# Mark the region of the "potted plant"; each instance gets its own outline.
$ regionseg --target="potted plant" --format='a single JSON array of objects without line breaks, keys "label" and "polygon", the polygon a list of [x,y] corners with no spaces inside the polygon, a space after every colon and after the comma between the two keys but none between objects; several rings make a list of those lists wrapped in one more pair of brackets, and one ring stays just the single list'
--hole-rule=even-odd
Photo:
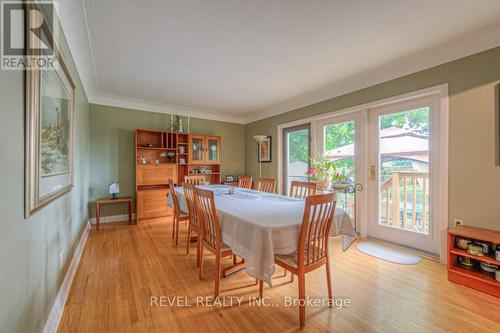
[{"label": "potted plant", "polygon": [[339,169],[338,167],[335,167],[335,171],[333,175],[332,176],[332,188],[338,190],[345,190],[346,186],[350,184],[352,182],[351,181],[348,174],[346,173],[344,168]]},{"label": "potted plant", "polygon": [[317,183],[318,188],[325,189],[329,187],[332,176],[337,173],[336,167],[334,161],[330,161],[323,158],[317,160],[312,158],[310,159],[310,163],[311,166],[306,173],[308,181]]}]

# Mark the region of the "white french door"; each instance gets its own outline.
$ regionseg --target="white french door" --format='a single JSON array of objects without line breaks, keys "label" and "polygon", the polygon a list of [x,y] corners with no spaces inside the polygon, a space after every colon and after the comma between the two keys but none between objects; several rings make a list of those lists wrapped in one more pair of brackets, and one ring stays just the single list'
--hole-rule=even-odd
[{"label": "white french door", "polygon": [[[321,157],[335,162],[336,168],[336,173],[343,178],[345,183],[352,184],[360,183],[364,186],[366,155],[366,113],[363,111],[335,116],[319,120],[315,124],[316,133],[315,144],[316,150]],[[338,192],[337,199],[337,207],[343,209],[348,212],[351,217],[355,217],[359,221],[361,216],[365,216],[364,203],[364,199],[362,195],[358,194],[355,207],[354,193],[348,193]],[[356,228],[359,232],[361,226],[357,223]]]},{"label": "white french door", "polygon": [[[355,209],[352,196],[338,195],[337,207],[347,210],[352,217],[355,213],[356,229],[362,236],[380,239],[439,255],[443,263],[446,259],[446,230],[448,223],[448,196],[448,85],[442,85],[370,103],[324,116],[279,125],[278,149],[283,150],[283,157],[278,160],[279,188],[284,189],[291,176],[290,160],[286,154],[291,142],[287,132],[297,130],[289,127],[309,123],[312,142],[305,148],[312,158],[326,158],[337,162],[337,171],[346,177],[349,183],[360,183],[365,190],[357,192]],[[304,161],[300,175],[307,165]]]},{"label": "white french door", "polygon": [[368,223],[368,236],[381,239],[436,254],[440,253],[439,221],[434,213],[434,195],[436,191],[436,172],[440,154],[439,139],[439,98],[422,98],[415,100],[397,103],[386,106],[370,109],[368,113],[368,176],[369,180],[368,193],[369,202]]}]

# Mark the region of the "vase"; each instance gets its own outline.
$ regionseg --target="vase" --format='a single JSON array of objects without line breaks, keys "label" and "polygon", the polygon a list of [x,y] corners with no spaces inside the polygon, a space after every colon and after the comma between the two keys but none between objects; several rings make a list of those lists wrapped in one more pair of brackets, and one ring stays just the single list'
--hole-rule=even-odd
[{"label": "vase", "polygon": [[316,181],[317,185],[317,188],[321,190],[324,190],[328,188],[329,186],[329,181],[327,180],[320,180]]}]

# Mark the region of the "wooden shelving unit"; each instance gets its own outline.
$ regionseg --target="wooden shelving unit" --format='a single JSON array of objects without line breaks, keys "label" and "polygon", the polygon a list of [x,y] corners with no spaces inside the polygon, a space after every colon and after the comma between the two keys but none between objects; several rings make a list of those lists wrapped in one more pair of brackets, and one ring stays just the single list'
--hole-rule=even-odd
[{"label": "wooden shelving unit", "polygon": [[[479,256],[471,254],[464,250],[456,247],[456,239],[461,238],[493,244],[500,244],[500,232],[484,229],[466,226],[458,226],[448,230],[448,278],[449,280],[492,295],[500,298],[500,282],[496,281],[494,273],[488,273],[481,270],[478,263],[483,262],[496,265],[500,267],[500,262],[495,259],[494,255],[487,255]],[[475,261],[475,265],[470,268],[461,264],[459,260],[459,256],[469,257]]]},{"label": "wooden shelving unit", "polygon": [[[136,187],[136,220],[168,216],[172,212],[164,205],[169,192],[168,182],[170,178],[176,185],[183,183],[185,176],[192,174],[203,174],[210,183],[220,183],[221,174],[220,159],[220,137],[192,134],[141,129],[136,129],[135,134],[135,155],[136,165],[135,169]],[[191,155],[196,153],[198,160],[192,160]]]}]

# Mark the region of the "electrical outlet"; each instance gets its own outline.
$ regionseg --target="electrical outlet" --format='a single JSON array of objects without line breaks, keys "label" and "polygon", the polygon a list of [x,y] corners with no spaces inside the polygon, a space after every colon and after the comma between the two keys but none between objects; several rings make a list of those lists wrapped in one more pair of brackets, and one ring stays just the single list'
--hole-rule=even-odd
[{"label": "electrical outlet", "polygon": [[455,227],[459,225],[464,225],[464,223],[463,219],[459,218],[454,218],[453,221],[453,226]]},{"label": "electrical outlet", "polygon": [[64,250],[61,250],[59,254],[59,258],[60,260],[59,265],[60,263],[60,269],[62,269],[63,265],[64,254]]}]

